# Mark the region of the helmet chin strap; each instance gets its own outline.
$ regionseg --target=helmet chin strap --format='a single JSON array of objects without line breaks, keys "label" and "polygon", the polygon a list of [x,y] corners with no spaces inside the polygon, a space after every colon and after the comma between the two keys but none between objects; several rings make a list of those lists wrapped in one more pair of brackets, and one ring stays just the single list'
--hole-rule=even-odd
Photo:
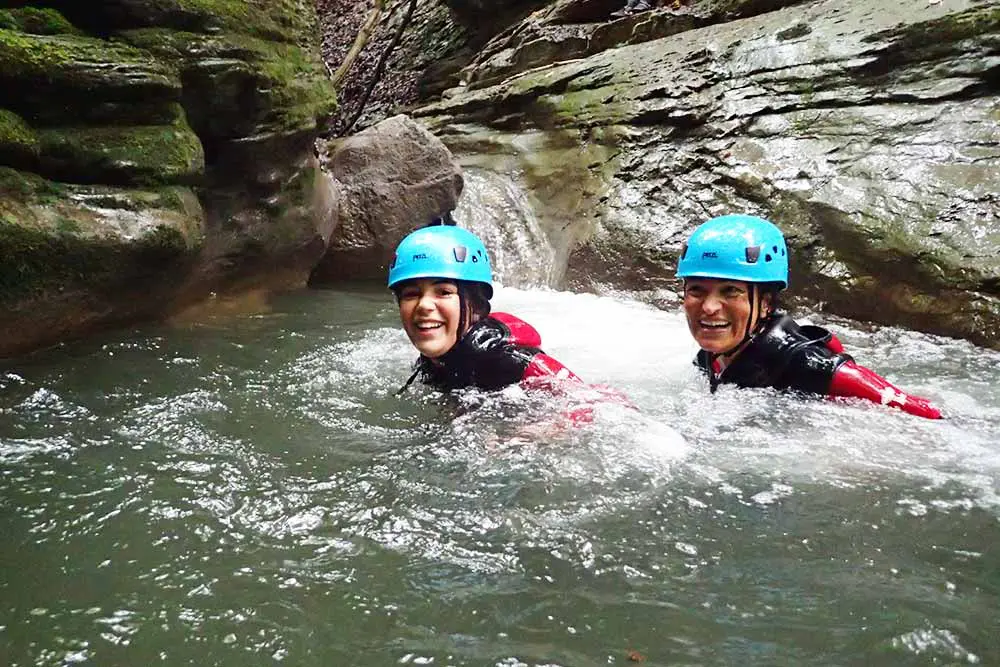
[{"label": "helmet chin strap", "polygon": [[[469,317],[468,301],[465,292],[465,287],[460,285],[458,291],[460,307],[460,313],[458,325],[456,332],[456,340],[451,349],[458,345],[464,335]],[[395,392],[396,397],[403,394],[414,381],[424,368],[424,363],[436,363],[434,360],[421,356],[416,368],[401,388]]]},{"label": "helmet chin strap", "polygon": [[464,285],[460,285],[458,291],[460,307],[460,315],[457,329],[456,330],[456,346],[464,335],[467,323],[468,315],[468,302],[466,296],[466,289]]},{"label": "helmet chin strap", "polygon": [[762,329],[765,318],[762,309],[763,301],[759,284],[755,283],[748,283],[748,297],[750,308],[750,312],[743,337],[738,343],[728,350],[710,355],[710,362],[720,357],[728,357],[734,355],[753,339]]},{"label": "helmet chin strap", "polygon": [[709,353],[708,357],[709,367],[709,378],[710,392],[714,394],[720,384],[721,372],[717,375],[715,371],[715,361],[721,357],[733,357],[750,342],[761,330],[764,319],[763,314],[760,310],[762,303],[759,286],[755,283],[749,283],[748,297],[750,308],[750,312],[743,337],[735,346],[721,353]]}]

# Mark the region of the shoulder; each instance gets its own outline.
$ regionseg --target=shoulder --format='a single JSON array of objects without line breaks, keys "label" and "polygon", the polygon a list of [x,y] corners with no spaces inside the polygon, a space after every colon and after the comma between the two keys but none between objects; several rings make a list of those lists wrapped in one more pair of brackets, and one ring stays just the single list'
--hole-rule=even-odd
[{"label": "shoulder", "polygon": [[810,324],[800,325],[787,315],[779,317],[768,330],[765,344],[768,349],[766,355],[776,368],[774,375],[778,385],[812,393],[825,394],[830,381],[837,368],[850,359],[849,355],[843,354],[838,342],[826,328]]},{"label": "shoulder", "polygon": [[508,332],[509,342],[517,345],[531,347],[541,347],[541,337],[537,330],[530,324],[512,314],[500,312],[497,312],[490,315],[487,319],[491,319],[499,323],[506,328]]},{"label": "shoulder", "polygon": [[541,346],[541,338],[537,331],[529,324],[512,315],[505,313],[495,313],[473,324],[463,338],[462,346],[470,350],[481,351],[495,350],[507,346],[536,348]]}]

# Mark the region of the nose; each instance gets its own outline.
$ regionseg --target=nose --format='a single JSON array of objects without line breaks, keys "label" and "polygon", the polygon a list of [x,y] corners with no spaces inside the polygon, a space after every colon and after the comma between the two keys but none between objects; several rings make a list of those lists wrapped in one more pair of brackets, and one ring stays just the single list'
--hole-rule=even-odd
[{"label": "nose", "polygon": [[416,309],[419,312],[425,313],[433,309],[434,304],[433,295],[430,291],[421,293],[421,294],[417,302]]},{"label": "nose", "polygon": [[714,314],[719,312],[722,307],[722,301],[717,294],[708,294],[702,302],[702,309],[705,314]]}]

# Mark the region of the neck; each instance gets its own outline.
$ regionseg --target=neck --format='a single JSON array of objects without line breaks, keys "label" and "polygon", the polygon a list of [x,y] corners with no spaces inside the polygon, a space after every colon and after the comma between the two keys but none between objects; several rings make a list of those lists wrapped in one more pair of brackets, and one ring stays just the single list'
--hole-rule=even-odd
[{"label": "neck", "polygon": [[718,355],[715,359],[718,363],[720,372],[736,360],[740,353],[749,345],[752,340],[752,336],[746,338],[735,348],[727,352]]},{"label": "neck", "polygon": [[738,356],[750,345],[756,335],[758,327],[772,314],[769,308],[765,308],[762,303],[758,300],[755,310],[748,322],[747,331],[742,341],[735,347],[725,352],[715,355],[714,359],[719,365],[720,372],[735,361]]}]

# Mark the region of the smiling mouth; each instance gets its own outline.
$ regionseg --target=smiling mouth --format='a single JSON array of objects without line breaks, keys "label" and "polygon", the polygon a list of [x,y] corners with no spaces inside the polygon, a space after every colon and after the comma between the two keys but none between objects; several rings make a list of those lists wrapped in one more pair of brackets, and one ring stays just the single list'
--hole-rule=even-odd
[{"label": "smiling mouth", "polygon": [[729,328],[730,324],[729,322],[715,322],[699,321],[699,326],[704,329],[715,331],[723,330]]},{"label": "smiling mouth", "polygon": [[416,329],[421,332],[430,332],[438,329],[444,327],[444,323],[436,322],[424,322],[416,324]]}]

